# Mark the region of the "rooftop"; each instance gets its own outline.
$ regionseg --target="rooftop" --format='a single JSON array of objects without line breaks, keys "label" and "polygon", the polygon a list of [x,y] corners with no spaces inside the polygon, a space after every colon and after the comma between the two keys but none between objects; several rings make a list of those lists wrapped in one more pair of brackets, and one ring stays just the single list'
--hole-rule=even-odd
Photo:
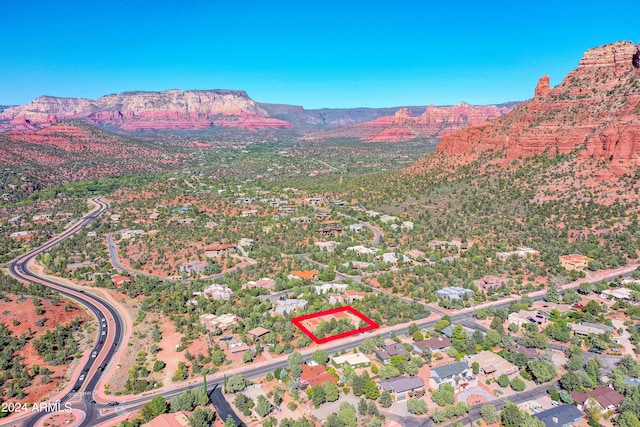
[{"label": "rooftop", "polygon": [[575,406],[564,404],[565,405],[560,405],[533,415],[545,424],[546,427],[561,427],[570,424],[575,420],[583,417],[583,414]]},{"label": "rooftop", "polygon": [[424,383],[421,378],[416,376],[412,377],[399,376],[378,382],[383,389],[383,390],[390,391],[397,393],[402,393],[424,387]]}]

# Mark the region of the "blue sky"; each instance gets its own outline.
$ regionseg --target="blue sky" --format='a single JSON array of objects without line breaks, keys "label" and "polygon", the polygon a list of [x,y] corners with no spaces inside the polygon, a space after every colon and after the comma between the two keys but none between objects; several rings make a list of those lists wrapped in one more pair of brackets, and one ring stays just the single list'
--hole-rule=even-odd
[{"label": "blue sky", "polygon": [[52,1],[34,0],[27,3],[12,1],[0,7],[2,34],[0,52],[0,104],[21,104],[41,95],[94,98],[127,90],[206,89],[242,89],[256,101],[302,105],[306,108],[369,107],[467,103],[484,104],[529,99],[540,76],[548,73],[554,86],[575,66],[587,48],[620,40],[640,41],[637,22],[639,1],[595,2],[556,2],[468,1],[446,2],[412,1],[393,2],[359,1],[272,1],[162,0]]}]

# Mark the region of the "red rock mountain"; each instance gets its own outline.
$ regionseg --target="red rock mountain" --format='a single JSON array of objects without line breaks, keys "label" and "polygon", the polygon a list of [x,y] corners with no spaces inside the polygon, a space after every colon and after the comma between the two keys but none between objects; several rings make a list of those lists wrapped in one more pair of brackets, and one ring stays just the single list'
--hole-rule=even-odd
[{"label": "red rock mountain", "polygon": [[[480,154],[492,150],[500,156],[495,162],[506,164],[517,158],[526,157],[546,152],[550,154],[578,152],[578,159],[589,160],[606,163],[607,169],[617,175],[628,172],[629,168],[640,166],[640,49],[633,42],[623,41],[594,48],[586,51],[575,70],[569,73],[558,86],[550,89],[548,76],[541,78],[535,90],[534,98],[519,105],[506,115],[497,119],[472,126],[465,130],[446,135],[437,146],[436,151],[459,164],[466,164],[478,158]],[[413,167],[417,170],[426,165],[417,164]]]},{"label": "red rock mountain", "polygon": [[420,115],[414,116],[409,108],[401,108],[393,115],[381,117],[373,120],[313,135],[313,139],[330,138],[356,138],[368,142],[398,142],[410,140],[430,138],[440,138],[447,134],[457,130],[464,129],[471,125],[502,116],[508,112],[516,103],[498,105],[474,106],[463,102],[458,105],[440,107],[431,105]]},{"label": "red rock mountain", "polygon": [[37,98],[25,105],[7,108],[0,115],[0,131],[29,132],[49,126],[63,119],[76,118],[87,119],[90,123],[104,127],[129,131],[143,130],[206,129],[215,126],[237,128],[251,130],[292,128],[288,122],[273,118],[243,91],[219,90],[197,90],[191,91],[170,90],[162,92],[127,92],[104,96],[96,100],[81,98],[61,98],[46,96]]}]

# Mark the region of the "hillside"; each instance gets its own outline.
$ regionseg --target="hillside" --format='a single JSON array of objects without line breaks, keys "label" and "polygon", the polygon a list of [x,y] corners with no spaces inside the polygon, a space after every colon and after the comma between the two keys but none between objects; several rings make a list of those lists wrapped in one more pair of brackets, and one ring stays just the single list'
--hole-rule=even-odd
[{"label": "hillside", "polygon": [[468,126],[496,118],[505,114],[518,103],[510,103],[498,105],[474,106],[463,102],[458,105],[452,106],[440,106],[431,105],[422,110],[402,108],[394,113],[361,123],[349,125],[333,130],[312,135],[309,139],[344,138],[356,138],[366,142],[396,142],[425,139],[440,139],[445,135],[457,130],[466,129]]},{"label": "hillside", "polygon": [[[492,163],[505,165],[515,160],[545,153],[550,155],[577,152],[577,163],[590,162],[593,166],[619,176],[640,165],[640,63],[638,46],[631,42],[625,41],[594,48],[585,52],[576,69],[568,74],[558,86],[551,88],[547,76],[541,78],[532,99],[519,105],[508,114],[492,121],[474,125],[465,130],[446,135],[437,147],[437,153],[459,165],[468,165],[483,153],[494,152]],[[418,174],[427,169],[432,161],[428,158],[417,163],[407,174]]]},{"label": "hillside", "polygon": [[74,181],[114,175],[121,175],[142,172],[157,172],[179,163],[183,155],[171,148],[140,141],[99,129],[86,123],[78,121],[63,121],[33,132],[0,134],[3,153],[0,163],[3,167],[12,167],[24,173],[24,179],[34,180],[38,187],[69,181]]}]

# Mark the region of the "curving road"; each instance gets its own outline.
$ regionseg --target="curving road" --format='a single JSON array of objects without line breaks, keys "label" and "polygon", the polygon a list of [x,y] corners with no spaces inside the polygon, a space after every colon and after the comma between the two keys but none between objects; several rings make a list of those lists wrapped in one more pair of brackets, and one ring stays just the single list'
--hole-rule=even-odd
[{"label": "curving road", "polygon": [[[43,245],[9,263],[8,268],[11,275],[17,279],[25,282],[41,284],[68,298],[72,299],[87,307],[95,316],[99,325],[98,334],[93,349],[85,355],[81,362],[81,366],[73,375],[73,386],[69,391],[70,385],[66,387],[64,396],[60,397],[61,407],[65,408],[65,403],[69,403],[73,409],[82,410],[86,415],[81,426],[91,426],[95,424],[99,408],[108,406],[94,403],[93,397],[94,391],[106,367],[114,356],[122,340],[124,329],[124,322],[116,309],[104,299],[94,295],[39,275],[31,271],[28,265],[35,257],[76,233],[87,226],[108,209],[109,205],[98,197],[89,199],[97,207],[63,233],[53,238]],[[47,412],[34,412],[20,420],[24,426],[34,426],[40,418],[46,416]],[[17,424],[15,418],[0,424],[0,426]]]}]

